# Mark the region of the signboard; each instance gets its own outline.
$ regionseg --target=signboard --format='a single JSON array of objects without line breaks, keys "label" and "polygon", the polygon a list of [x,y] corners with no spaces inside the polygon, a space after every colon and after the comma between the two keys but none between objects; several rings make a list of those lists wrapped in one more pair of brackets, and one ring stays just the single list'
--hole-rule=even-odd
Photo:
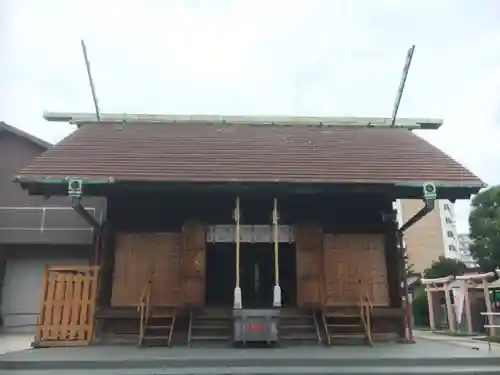
[{"label": "signboard", "polygon": [[[273,225],[240,225],[240,243],[274,243],[273,232]],[[235,242],[235,225],[216,225],[207,227],[206,240],[209,243],[230,243]],[[290,243],[295,242],[295,239],[293,227],[285,225],[279,226],[278,241],[284,243]]]}]

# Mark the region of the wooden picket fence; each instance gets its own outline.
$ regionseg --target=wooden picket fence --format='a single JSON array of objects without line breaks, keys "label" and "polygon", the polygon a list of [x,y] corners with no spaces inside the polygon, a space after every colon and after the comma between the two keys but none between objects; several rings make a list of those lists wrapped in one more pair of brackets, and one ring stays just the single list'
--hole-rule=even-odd
[{"label": "wooden picket fence", "polygon": [[94,332],[94,318],[99,270],[99,266],[90,266],[78,267],[67,266],[63,267],[46,267],[42,283],[41,304],[35,339],[33,347],[61,346],[76,346],[87,345],[92,341]]}]

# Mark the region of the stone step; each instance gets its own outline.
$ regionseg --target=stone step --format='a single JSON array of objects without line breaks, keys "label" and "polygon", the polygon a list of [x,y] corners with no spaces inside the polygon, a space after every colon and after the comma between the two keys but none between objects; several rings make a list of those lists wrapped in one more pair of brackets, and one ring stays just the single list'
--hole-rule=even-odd
[{"label": "stone step", "polygon": [[149,325],[145,328],[148,330],[169,330],[171,329],[171,325]]},{"label": "stone step", "polygon": [[280,339],[283,340],[297,341],[298,340],[316,341],[319,339],[318,338],[315,332],[311,333],[307,333],[295,334],[288,333],[284,334],[280,334]]},{"label": "stone step", "polygon": [[315,330],[315,326],[312,324],[313,325],[301,324],[285,324],[281,323],[280,325],[280,329],[285,329],[283,330],[290,329],[311,329]]},{"label": "stone step", "polygon": [[338,323],[334,324],[327,324],[328,327],[335,328],[352,328],[363,327],[363,324],[343,324]]},{"label": "stone step", "polygon": [[231,340],[232,336],[230,335],[211,335],[207,336],[193,336],[191,337],[191,341],[227,341]]},{"label": "stone step", "polygon": [[168,340],[169,336],[167,335],[144,335],[143,339],[146,340]]}]

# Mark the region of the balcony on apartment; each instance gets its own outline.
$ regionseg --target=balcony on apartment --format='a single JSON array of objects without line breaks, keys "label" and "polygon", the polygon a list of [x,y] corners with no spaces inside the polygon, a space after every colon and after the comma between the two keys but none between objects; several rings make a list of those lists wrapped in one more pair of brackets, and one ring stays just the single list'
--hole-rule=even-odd
[{"label": "balcony on apartment", "polygon": [[[64,206],[0,206],[0,243],[19,244],[91,244],[93,240],[93,228],[74,211],[72,207]],[[100,215],[102,210],[94,207],[85,206],[89,213]]]}]

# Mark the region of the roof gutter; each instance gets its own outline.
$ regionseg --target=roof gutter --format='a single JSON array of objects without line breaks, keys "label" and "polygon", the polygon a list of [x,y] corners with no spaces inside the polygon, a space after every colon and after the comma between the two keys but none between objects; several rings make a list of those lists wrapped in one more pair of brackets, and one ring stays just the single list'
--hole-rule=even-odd
[{"label": "roof gutter", "polygon": [[435,205],[435,201],[433,200],[425,200],[424,202],[424,206],[420,210],[398,229],[398,233],[400,237],[402,237],[405,231],[408,229],[424,217],[434,209]]},{"label": "roof gutter", "polygon": [[404,233],[405,231],[424,217],[434,209],[435,204],[435,200],[425,200],[425,206],[413,216],[397,230],[398,246],[405,263],[403,278],[403,295],[405,302],[405,311],[407,330],[407,343],[414,343],[413,327],[412,320],[413,320],[412,307],[409,296],[408,276],[406,272],[406,252],[404,248]]},{"label": "roof gutter", "polygon": [[414,343],[413,326],[412,321],[413,319],[412,308],[409,296],[408,277],[406,270],[406,252],[404,246],[404,232],[419,221],[434,209],[435,205],[435,201],[437,197],[437,193],[435,184],[431,182],[422,184],[424,205],[418,212],[405,222],[397,231],[398,248],[401,254],[405,266],[403,269],[403,295],[405,302],[405,309],[407,332],[407,336],[406,338],[408,343]]},{"label": "roof gutter", "polygon": [[62,185],[66,184],[68,187],[68,194],[71,199],[71,206],[79,216],[83,218],[92,228],[99,229],[102,223],[98,220],[82,205],[81,200],[84,185],[98,185],[114,183],[114,178],[112,177],[97,179],[82,179],[68,176],[64,178],[23,178],[23,176],[15,176],[13,180],[21,184],[26,183],[38,183],[54,185]]},{"label": "roof gutter", "polygon": [[72,207],[78,215],[84,219],[87,223],[95,229],[99,229],[101,226],[101,224],[92,214],[87,211],[81,203],[81,201],[80,197],[71,197],[72,205]]},{"label": "roof gutter", "polygon": [[[68,181],[73,177],[65,177],[61,178],[57,177],[34,177],[18,175],[13,178],[13,182],[21,183],[21,184],[25,183],[46,184],[53,185],[68,184]],[[114,177],[105,177],[101,178],[86,178],[82,179],[85,185],[96,185],[111,184],[115,182]]]}]

